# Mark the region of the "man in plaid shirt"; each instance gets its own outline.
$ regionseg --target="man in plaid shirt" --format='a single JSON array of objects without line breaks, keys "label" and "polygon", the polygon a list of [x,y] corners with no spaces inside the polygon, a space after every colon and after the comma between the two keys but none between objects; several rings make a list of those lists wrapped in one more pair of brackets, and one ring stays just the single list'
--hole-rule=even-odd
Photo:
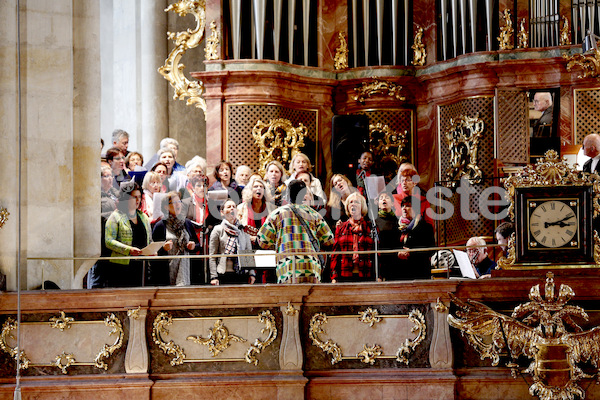
[{"label": "man in plaid shirt", "polygon": [[[292,180],[288,186],[288,193],[292,203],[278,208],[270,214],[258,232],[257,241],[260,246],[265,249],[271,249],[275,248],[278,254],[285,253],[307,253],[318,251],[312,244],[310,235],[297,215],[301,216],[312,233],[322,246],[331,246],[334,242],[334,236],[331,230],[320,214],[308,206],[302,204],[304,197],[307,193],[306,184],[299,180]],[[278,283],[318,283],[321,279],[322,266],[317,256],[304,254],[294,255],[288,255],[279,256],[276,270]]]}]

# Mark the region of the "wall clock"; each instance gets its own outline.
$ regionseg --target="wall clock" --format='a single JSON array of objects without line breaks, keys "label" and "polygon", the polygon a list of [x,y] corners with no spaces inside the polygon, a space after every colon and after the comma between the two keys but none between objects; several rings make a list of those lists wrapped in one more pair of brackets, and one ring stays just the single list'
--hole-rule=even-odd
[{"label": "wall clock", "polygon": [[569,164],[551,149],[535,164],[526,165],[522,170],[504,180],[504,184],[509,202],[509,217],[515,222],[515,232],[508,242],[507,256],[499,259],[498,268],[503,269],[529,267],[576,266],[600,264],[600,238],[595,230],[594,218],[600,214],[600,176],[581,172]]}]

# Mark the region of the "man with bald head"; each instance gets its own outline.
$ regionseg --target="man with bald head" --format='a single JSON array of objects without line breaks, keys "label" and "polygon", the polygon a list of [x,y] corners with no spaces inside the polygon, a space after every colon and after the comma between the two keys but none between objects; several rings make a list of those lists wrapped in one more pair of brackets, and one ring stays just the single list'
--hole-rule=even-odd
[{"label": "man with bald head", "polygon": [[553,104],[551,92],[539,92],[534,95],[534,109],[543,113],[533,126],[533,137],[552,137],[553,110]]},{"label": "man with bald head", "polygon": [[600,135],[596,134],[589,134],[584,138],[583,143],[583,147],[584,155],[591,158],[583,164],[583,172],[592,172],[600,174]]}]

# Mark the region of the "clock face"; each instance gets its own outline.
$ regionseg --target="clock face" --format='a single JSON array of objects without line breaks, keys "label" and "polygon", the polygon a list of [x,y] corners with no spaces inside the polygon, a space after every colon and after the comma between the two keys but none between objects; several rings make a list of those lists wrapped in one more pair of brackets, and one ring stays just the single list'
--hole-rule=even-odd
[{"label": "clock face", "polygon": [[527,199],[529,236],[528,245],[529,250],[542,249],[579,248],[579,198],[562,198],[560,199]]}]

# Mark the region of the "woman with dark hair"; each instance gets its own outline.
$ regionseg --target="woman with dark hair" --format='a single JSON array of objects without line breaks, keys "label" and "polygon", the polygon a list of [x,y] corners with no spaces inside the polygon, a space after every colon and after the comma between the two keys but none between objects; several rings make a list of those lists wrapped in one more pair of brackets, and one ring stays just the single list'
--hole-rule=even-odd
[{"label": "woman with dark hair", "polygon": [[[142,251],[151,241],[150,223],[148,217],[138,209],[141,203],[142,193],[138,184],[132,181],[121,184],[118,207],[107,220],[105,230],[105,245],[111,251],[111,257],[136,256],[141,255]],[[143,286],[144,269],[142,260],[116,259],[107,264],[103,271],[99,271],[100,278],[104,287],[124,287]],[[165,243],[165,249],[170,248],[170,243]]]},{"label": "woman with dark hair", "polygon": [[[184,217],[182,203],[177,192],[172,191],[166,194],[161,201],[161,206],[164,217],[155,224],[152,235],[153,241],[165,241],[172,244],[169,249],[160,250],[158,255],[175,255],[173,256],[185,255],[199,246],[198,240],[193,227],[191,221]],[[163,260],[152,262],[152,266],[150,271],[149,282],[154,285],[165,285],[188,286],[191,284],[190,275],[190,258],[174,258],[167,260]]]},{"label": "woman with dark hair", "polygon": [[135,152],[129,152],[125,159],[125,167],[127,172],[134,171],[136,166],[142,167],[143,165],[143,156],[139,152],[133,151]]},{"label": "woman with dark hair", "polygon": [[236,181],[232,177],[233,165],[229,161],[225,160],[221,160],[216,166],[214,172],[214,177],[216,181],[210,186],[209,191],[218,190],[222,190],[226,189],[228,192],[228,197],[232,199],[236,204],[236,205],[240,203],[241,197],[241,189],[238,185]]},{"label": "woman with dark hair", "polygon": [[[331,283],[368,281],[374,279],[373,262],[373,254],[355,254],[359,251],[372,251],[374,248],[374,243],[371,234],[371,225],[366,221],[364,217],[367,213],[367,204],[365,199],[360,193],[356,192],[349,195],[345,204],[347,213],[349,217],[345,222],[341,223],[336,227],[335,236],[335,242],[333,246],[333,254],[331,258]],[[339,254],[339,252],[348,252],[350,251],[356,252],[353,254]]]},{"label": "woman with dark hair", "polygon": [[267,185],[267,189],[270,193],[273,200],[274,204],[278,207],[283,205],[283,199],[286,189],[286,184],[284,183],[287,178],[286,172],[282,164],[278,160],[273,160],[266,165],[264,179]]},{"label": "woman with dark hair", "polygon": [[166,193],[167,191],[167,187],[168,181],[167,183],[166,179],[168,176],[168,166],[164,163],[159,161],[151,168],[151,172],[155,172],[160,175],[161,181],[161,187],[160,192],[162,193]]}]

